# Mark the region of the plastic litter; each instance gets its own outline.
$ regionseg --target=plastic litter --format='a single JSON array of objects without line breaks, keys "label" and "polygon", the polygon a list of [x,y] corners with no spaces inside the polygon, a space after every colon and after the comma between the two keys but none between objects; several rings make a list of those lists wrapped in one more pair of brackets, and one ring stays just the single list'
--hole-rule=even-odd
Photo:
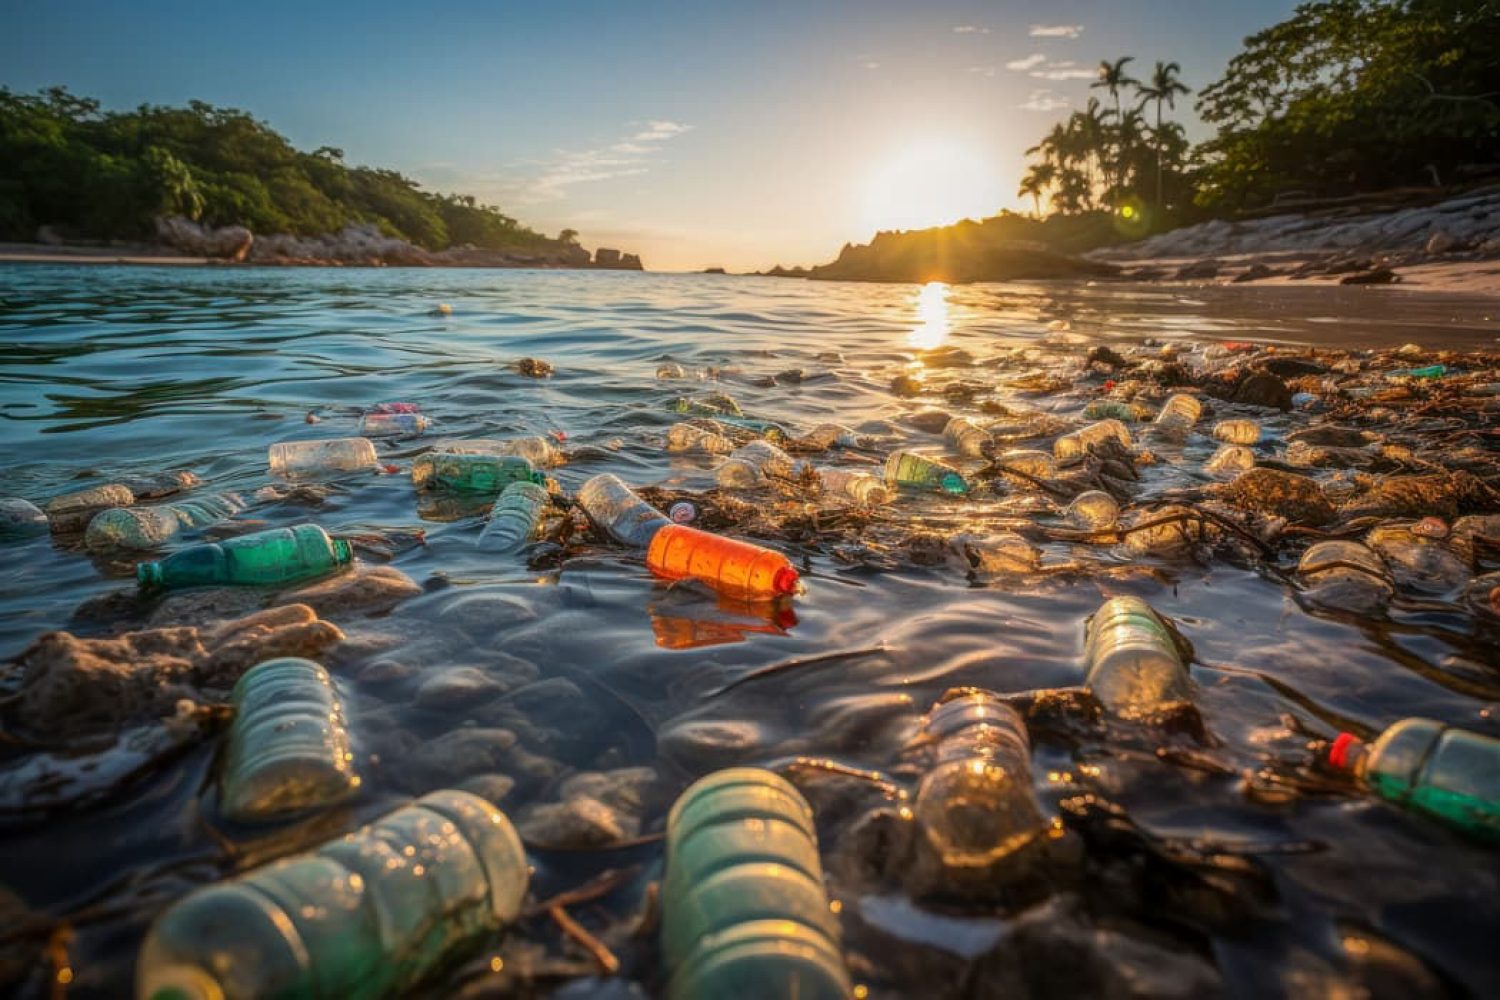
[{"label": "plastic litter", "polygon": [[1169,441],[1180,441],[1185,439],[1202,414],[1202,406],[1195,397],[1184,394],[1175,394],[1166,401],[1152,425],[1152,431],[1159,438]]},{"label": "plastic litter", "polygon": [[747,488],[762,485],[769,479],[788,479],[795,475],[803,465],[771,442],[763,440],[756,440],[735,449],[716,471],[717,482],[722,486],[736,488]]},{"label": "plastic litter", "polygon": [[515,482],[506,486],[493,506],[489,519],[476,542],[476,548],[482,551],[504,553],[517,551],[535,536],[542,514],[550,504],[550,496],[543,487],[532,482]]},{"label": "plastic litter", "polygon": [[23,498],[9,497],[0,499],[0,541],[7,541],[47,533],[49,529],[48,517],[44,511]]},{"label": "plastic litter", "polygon": [[821,489],[827,494],[843,495],[863,505],[878,505],[888,501],[891,495],[884,482],[873,475],[841,469],[823,468],[817,470]]},{"label": "plastic litter", "polygon": [[965,457],[978,458],[985,457],[993,445],[992,438],[987,432],[964,417],[953,417],[945,427],[943,433],[945,440],[954,451]]},{"label": "plastic litter", "polygon": [[430,451],[438,453],[491,455],[497,457],[512,456],[527,458],[536,469],[552,468],[564,464],[566,459],[562,452],[544,437],[535,435],[515,438],[493,439],[446,440],[435,443]]},{"label": "plastic litter", "polygon": [[1123,596],[1108,599],[1088,621],[1085,648],[1086,671],[1085,682],[1108,711],[1125,718],[1145,715],[1170,704],[1191,700],[1191,681],[1170,628],[1145,601],[1135,597]]},{"label": "plastic litter", "polygon": [[1147,419],[1152,411],[1140,404],[1121,400],[1107,399],[1097,399],[1090,402],[1085,408],[1083,415],[1086,419],[1093,420],[1115,419],[1124,422],[1138,422]]},{"label": "plastic litter", "polygon": [[743,600],[766,600],[795,594],[800,588],[800,575],[787,559],[779,553],[755,544],[728,538],[683,525],[670,523],[656,532],[650,542],[647,554],[647,566],[654,574],[670,580],[695,579],[724,595]]},{"label": "plastic litter", "polygon": [[1109,440],[1114,440],[1127,447],[1131,444],[1132,439],[1128,428],[1117,419],[1106,419],[1089,425],[1077,431],[1064,435],[1056,440],[1053,447],[1055,457],[1059,461],[1067,461],[1086,455],[1091,445],[1097,445]]},{"label": "plastic litter", "polygon": [[1235,445],[1253,445],[1262,439],[1262,430],[1256,421],[1248,419],[1233,419],[1217,422],[1213,428],[1212,435],[1217,440]]},{"label": "plastic litter", "polygon": [[369,412],[362,417],[360,427],[361,434],[367,437],[386,437],[415,436],[424,433],[431,425],[429,418],[418,412],[395,411],[397,412]]},{"label": "plastic litter", "polygon": [[213,496],[204,496],[159,506],[113,508],[102,511],[91,519],[85,534],[85,545],[92,550],[128,549],[143,550],[158,547],[174,539],[182,530],[207,526],[229,517],[243,509],[244,503],[237,495],[227,493]]},{"label": "plastic litter", "polygon": [[591,478],[580,487],[576,495],[577,502],[592,522],[616,541],[637,548],[646,548],[660,529],[672,523],[663,513],[643,500],[615,475],[604,473]]},{"label": "plastic litter", "polygon": [[1205,463],[1204,470],[1214,476],[1228,478],[1254,467],[1256,463],[1255,453],[1249,448],[1239,444],[1223,444]]},{"label": "plastic litter", "polygon": [[1353,773],[1367,788],[1384,799],[1418,811],[1464,831],[1492,841],[1500,841],[1500,739],[1453,727],[1430,719],[1410,718],[1390,726],[1370,745],[1345,732],[1329,747],[1328,760],[1335,768]]},{"label": "plastic litter", "polygon": [[352,548],[346,540],[331,537],[318,525],[302,524],[294,527],[272,529],[248,534],[216,543],[197,544],[180,550],[157,562],[144,562],[137,565],[137,578],[143,588],[178,588],[212,585],[280,585],[326,575],[349,565],[353,558]]},{"label": "plastic litter", "polygon": [[965,495],[969,489],[969,484],[958,470],[941,461],[906,450],[898,450],[889,456],[885,465],[885,479],[889,485],[935,490],[954,495]]},{"label": "plastic litter", "polygon": [[429,452],[414,459],[411,469],[412,482],[419,488],[441,488],[464,492],[496,494],[512,483],[523,482],[545,484],[545,474],[535,470],[528,459],[518,456],[499,456],[483,454],[462,454]]},{"label": "plastic litter", "polygon": [[1084,530],[1099,531],[1111,529],[1117,524],[1119,515],[1119,506],[1112,496],[1102,491],[1091,490],[1080,494],[1069,504],[1064,513],[1064,517],[1070,525]]},{"label": "plastic litter", "polygon": [[699,452],[709,454],[727,454],[735,450],[735,444],[721,433],[688,423],[678,423],[669,428],[667,436],[667,451],[672,453]]},{"label": "plastic litter", "polygon": [[271,474],[291,477],[370,469],[378,463],[374,444],[362,437],[351,438],[282,442],[270,446],[268,457]]}]

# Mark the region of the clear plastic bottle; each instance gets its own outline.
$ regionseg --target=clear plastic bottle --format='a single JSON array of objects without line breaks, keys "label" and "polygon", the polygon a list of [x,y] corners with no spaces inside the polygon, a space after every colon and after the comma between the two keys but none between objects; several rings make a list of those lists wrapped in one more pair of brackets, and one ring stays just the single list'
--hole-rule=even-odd
[{"label": "clear plastic bottle", "polygon": [[1085,455],[1091,446],[1112,439],[1127,447],[1133,442],[1128,428],[1117,419],[1106,419],[1086,426],[1076,431],[1058,438],[1054,443],[1054,455],[1060,461],[1067,461]]},{"label": "clear plastic bottle", "polygon": [[989,433],[964,417],[954,417],[948,422],[943,431],[944,439],[952,450],[964,457],[977,458],[987,457],[994,443]]},{"label": "clear plastic bottle", "polygon": [[1216,422],[1211,435],[1217,440],[1233,445],[1252,445],[1261,440],[1262,432],[1259,423],[1250,419],[1232,419]]},{"label": "clear plastic bottle", "polygon": [[735,450],[735,444],[721,433],[688,423],[678,423],[669,428],[667,436],[667,451],[673,453],[698,452],[709,454],[727,454]]},{"label": "clear plastic bottle", "polygon": [[504,489],[492,508],[490,516],[476,543],[478,550],[503,553],[517,551],[535,536],[542,514],[550,504],[550,496],[543,487],[531,482],[517,482],[509,485]]},{"label": "clear plastic bottle", "polygon": [[1330,747],[1329,761],[1334,767],[1351,772],[1374,793],[1394,803],[1417,810],[1461,830],[1500,843],[1500,739],[1460,729],[1431,719],[1411,718],[1394,724],[1368,745],[1347,732],[1340,735]]},{"label": "clear plastic bottle", "polygon": [[566,459],[562,452],[543,436],[535,435],[522,437],[503,439],[442,440],[432,447],[432,452],[454,454],[476,454],[498,456],[515,456],[525,458],[537,469],[553,468],[565,463]]},{"label": "clear plastic bottle", "polygon": [[787,437],[785,429],[779,424],[772,421],[732,414],[721,414],[711,418],[721,423],[746,430],[772,441],[784,441]]},{"label": "clear plastic bottle", "polygon": [[1066,521],[1074,527],[1091,531],[1100,531],[1114,528],[1118,522],[1119,514],[1119,506],[1112,496],[1102,491],[1090,490],[1076,496],[1063,513]]},{"label": "clear plastic bottle", "polygon": [[280,585],[327,575],[350,564],[354,556],[347,540],[329,537],[321,527],[310,523],[291,527],[260,531],[219,542],[193,545],[175,552],[159,562],[144,562],[137,565],[137,578],[143,588],[177,588],[212,585]]},{"label": "clear plastic bottle", "polygon": [[646,548],[659,530],[673,523],[664,514],[643,500],[615,475],[604,473],[591,478],[580,487],[576,496],[577,502],[592,522],[618,542],[637,548]]},{"label": "clear plastic bottle", "polygon": [[431,425],[429,418],[418,412],[371,412],[363,415],[360,427],[361,434],[367,437],[399,437],[416,436],[425,432]]},{"label": "clear plastic bottle", "polygon": [[183,530],[206,526],[231,516],[243,508],[243,502],[236,494],[227,494],[199,497],[159,506],[113,508],[102,511],[91,519],[85,534],[85,545],[92,550],[130,549],[143,550],[158,547],[172,540]]},{"label": "clear plastic bottle", "polygon": [[798,473],[802,465],[780,448],[766,440],[756,440],[735,449],[716,471],[716,478],[721,487],[746,488],[764,484],[769,478],[787,479]]},{"label": "clear plastic bottle", "polygon": [[669,1000],[717,997],[794,997],[800,1000],[846,1000],[852,988],[843,960],[838,923],[825,893],[811,809],[795,788],[772,772],[749,768],[734,768],[713,773],[688,788],[672,807],[667,823],[666,872],[662,889],[662,956]]},{"label": "clear plastic bottle", "polygon": [[1205,470],[1212,475],[1219,477],[1231,477],[1254,467],[1256,462],[1255,453],[1246,446],[1234,444],[1224,444],[1205,462]]},{"label": "clear plastic bottle", "polygon": [[291,477],[355,471],[373,468],[377,462],[375,447],[368,439],[361,437],[350,438],[281,442],[270,446],[268,458],[271,474]]},{"label": "clear plastic bottle", "polygon": [[1086,407],[1083,414],[1086,419],[1093,420],[1114,419],[1126,422],[1136,422],[1146,419],[1149,414],[1149,410],[1137,403],[1114,399],[1097,399],[1090,402]]},{"label": "clear plastic bottle", "polygon": [[936,490],[954,495],[964,495],[969,491],[969,485],[960,472],[944,462],[906,450],[898,450],[889,456],[885,465],[885,480],[892,486],[901,486]]},{"label": "clear plastic bottle", "polygon": [[737,402],[730,396],[720,393],[713,393],[703,397],[678,397],[671,402],[668,408],[674,412],[704,417],[719,418],[726,415],[742,416],[742,412]]},{"label": "clear plastic bottle", "polygon": [[528,459],[518,456],[498,456],[482,454],[463,454],[430,452],[417,457],[412,463],[411,474],[414,485],[419,488],[435,488],[495,495],[512,483],[523,482],[545,484],[545,474],[535,470]]},{"label": "clear plastic bottle", "polygon": [[1136,597],[1124,596],[1108,599],[1088,622],[1085,647],[1086,671],[1085,682],[1108,711],[1125,718],[1148,714],[1169,704],[1191,700],[1192,690],[1187,668],[1169,627],[1146,602]]},{"label": "clear plastic bottle", "polygon": [[236,711],[228,737],[221,787],[221,809],[228,818],[241,822],[267,821],[312,808],[331,805],[349,798],[360,787],[341,703],[326,670],[314,661],[290,657],[263,661],[241,676],[230,697]]},{"label": "clear plastic bottle", "polygon": [[890,498],[890,493],[883,482],[875,476],[869,474],[840,469],[823,468],[817,470],[821,487],[825,494],[840,494],[865,505],[877,505],[887,502]]},{"label": "clear plastic bottle", "polygon": [[654,533],[647,552],[647,566],[654,574],[670,580],[695,579],[724,595],[741,600],[768,600],[797,593],[800,588],[799,573],[782,554],[758,545],[717,535],[684,525],[670,524]]},{"label": "clear plastic bottle", "polygon": [[100,511],[108,508],[129,506],[135,503],[134,493],[125,485],[118,483],[108,483],[61,495],[51,500],[43,507],[52,531],[65,533],[84,530],[89,522]]},{"label": "clear plastic bottle", "polygon": [[1201,405],[1196,398],[1185,394],[1175,394],[1169,398],[1163,406],[1152,426],[1153,433],[1160,438],[1170,441],[1179,441],[1184,440],[1201,415],[1202,410]]},{"label": "clear plastic bottle", "polygon": [[1043,834],[1048,824],[1039,807],[1031,781],[1029,741],[1024,722],[1015,709],[988,691],[970,691],[935,705],[927,719],[923,733],[935,744],[936,764],[919,783],[913,812],[923,837],[949,872],[988,870]]},{"label": "clear plastic bottle", "polygon": [[46,513],[25,499],[16,497],[0,498],[0,540],[10,540],[48,533],[49,523]]},{"label": "clear plastic bottle", "polygon": [[521,841],[507,818],[484,799],[465,791],[437,791],[313,852],[273,863],[247,875],[198,889],[171,905],[153,924],[137,957],[136,996],[142,1000],[245,1000],[274,997],[313,1000],[371,1000],[397,995],[458,958],[518,917],[530,878]]},{"label": "clear plastic bottle", "polygon": [[1032,449],[1010,449],[1000,455],[995,461],[996,466],[1003,471],[1014,471],[1023,475],[1043,479],[1049,479],[1057,476],[1057,463],[1053,456],[1043,451]]},{"label": "clear plastic bottle", "polygon": [[820,450],[824,450],[836,447],[843,448],[858,448],[864,446],[864,439],[853,429],[841,424],[831,423],[821,423],[799,439],[807,447]]}]

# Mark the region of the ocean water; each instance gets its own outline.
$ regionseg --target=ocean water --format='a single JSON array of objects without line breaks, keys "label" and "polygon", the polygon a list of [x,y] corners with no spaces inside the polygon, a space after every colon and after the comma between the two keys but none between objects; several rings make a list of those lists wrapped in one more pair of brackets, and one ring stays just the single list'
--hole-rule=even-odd
[{"label": "ocean water", "polygon": [[[390,562],[428,590],[384,616],[339,621],[347,634],[416,669],[404,683],[361,683],[357,656],[335,668],[368,779],[358,803],[335,824],[345,830],[422,790],[400,771],[401,755],[464,726],[493,724],[484,704],[415,708],[414,687],[433,672],[462,665],[517,683],[567,680],[587,710],[539,708],[521,743],[555,765],[545,780],[522,780],[501,805],[514,817],[547,800],[570,771],[652,767],[658,787],[640,813],[639,836],[659,831],[673,793],[717,762],[783,767],[799,756],[887,774],[914,788],[900,748],[914,721],[945,689],[969,684],[1011,694],[1081,684],[1083,621],[1110,593],[1136,593],[1173,618],[1193,645],[1202,736],[1127,727],[1035,734],[1034,784],[1046,808],[1092,794],[1159,847],[1174,878],[1101,894],[1084,923],[1196,957],[1246,993],[1308,995],[1379,981],[1494,996],[1500,889],[1495,853],[1422,820],[1333,788],[1317,793],[1276,780],[1294,770],[1306,738],[1421,714],[1497,734],[1496,638],[1456,607],[1429,600],[1374,619],[1305,610],[1275,578],[1222,560],[1139,558],[1115,549],[1052,542],[1042,546],[1047,573],[975,580],[951,560],[918,566],[900,542],[914,532],[984,534],[1056,514],[1039,500],[902,497],[865,539],[773,541],[808,571],[793,617],[765,619],[649,577],[636,553],[594,544],[538,567],[473,551],[484,509],[420,503],[404,474],[346,478],[322,505],[255,504],[243,515],[279,525],[314,519],[332,532],[423,528],[426,542]],[[888,286],[709,276],[464,270],[86,268],[0,267],[0,494],[37,501],[113,476],[181,468],[248,498],[269,482],[265,451],[276,441],[357,435],[360,409],[381,401],[416,401],[436,423],[428,438],[549,434],[574,456],[554,474],[568,492],[599,471],[681,492],[712,487],[713,461],[664,453],[674,397],[726,391],[750,414],[800,429],[833,420],[918,450],[941,451],[941,439],[905,421],[926,407],[978,416],[980,400],[1076,419],[1088,397],[1082,391],[1025,389],[1027,376],[1076,373],[1090,346],[1228,341],[1496,350],[1500,327],[1495,301],[1377,289],[1270,289],[1056,285]],[[228,850],[199,799],[213,772],[208,744],[86,809],[0,815],[0,883],[36,914],[75,918],[70,976],[78,996],[121,996],[141,933],[165,900],[255,858],[318,842],[327,827],[252,837],[249,854]],[[942,942],[1002,933],[1016,914],[993,907],[918,909],[834,879],[857,977],[875,996],[924,995],[932,970],[959,962]],[[42,539],[0,547],[0,660],[53,628],[98,635],[105,627],[74,615],[82,603],[133,586],[124,568]],[[582,915],[602,935],[632,914],[660,847],[650,841],[630,849],[536,850],[538,896],[572,887],[607,869],[642,865],[641,876]],[[1216,444],[1200,437],[1146,472],[1137,503],[1206,480],[1197,470]],[[627,972],[653,983],[650,949],[615,936]],[[423,441],[378,442],[384,460],[406,470]],[[564,946],[546,923],[534,920],[518,933],[562,955]],[[684,737],[710,722],[735,739],[707,750]],[[919,376],[929,390],[913,400],[891,394],[893,377]],[[540,380],[515,371],[521,357],[549,360],[556,373]],[[1080,863],[1096,874],[1127,862],[1092,853]],[[1262,422],[1283,435],[1305,417],[1280,414]],[[827,462],[859,469],[874,458],[833,455]],[[25,755],[0,741],[0,766]],[[655,377],[671,361],[688,379]],[[46,993],[34,974],[21,995]]]}]

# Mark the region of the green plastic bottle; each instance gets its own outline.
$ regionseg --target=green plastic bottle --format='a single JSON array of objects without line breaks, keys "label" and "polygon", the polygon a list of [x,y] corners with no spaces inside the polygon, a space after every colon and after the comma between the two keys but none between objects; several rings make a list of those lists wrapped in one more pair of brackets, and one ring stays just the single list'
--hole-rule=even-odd
[{"label": "green plastic bottle", "polygon": [[667,996],[673,1000],[726,997],[795,997],[801,1000],[845,1000],[852,989],[841,951],[838,921],[825,894],[811,809],[793,786],[771,772],[750,768],[730,768],[702,778],[680,796],[668,816],[666,876],[663,885],[662,955],[668,976]]},{"label": "green plastic bottle", "polygon": [[173,553],[161,561],[139,563],[136,577],[143,588],[180,588],[210,585],[279,585],[326,575],[350,564],[353,558],[352,548],[346,540],[331,537],[318,525],[304,524],[291,527],[255,532],[220,542],[193,545]]},{"label": "green plastic bottle", "polygon": [[1500,740],[1428,719],[1412,718],[1394,724],[1369,745],[1344,732],[1331,744],[1327,760],[1336,768],[1354,773],[1371,791],[1389,801],[1415,809],[1456,828],[1491,841],[1500,841]]},{"label": "green plastic bottle", "polygon": [[288,657],[262,661],[241,676],[232,693],[235,717],[229,733],[221,789],[222,812],[231,819],[242,822],[267,821],[315,807],[331,805],[349,798],[359,787],[342,707],[327,670],[311,660]]},{"label": "green plastic bottle", "polygon": [[517,918],[530,879],[523,847],[511,823],[486,800],[464,791],[436,791],[364,828],[311,852],[267,865],[242,877],[200,888],[174,903],[153,923],[138,957],[136,977],[137,1000],[372,1000],[395,996],[472,950],[473,946]]},{"label": "green plastic bottle", "polygon": [[889,455],[885,467],[885,479],[892,485],[936,490],[953,495],[962,495],[968,493],[969,485],[958,470],[940,461],[905,450],[899,450]]},{"label": "green plastic bottle", "polygon": [[114,549],[151,549],[165,544],[175,538],[184,529],[202,527],[230,517],[244,507],[242,500],[234,494],[228,493],[150,507],[124,507],[107,509],[92,517],[85,534],[85,545],[92,550],[103,551]]},{"label": "green plastic bottle", "polygon": [[1191,700],[1192,692],[1188,671],[1169,627],[1145,601],[1129,595],[1108,599],[1088,621],[1085,648],[1087,671],[1085,681],[1103,706],[1112,713],[1125,718],[1146,715],[1169,704]]},{"label": "green plastic bottle", "polygon": [[520,482],[507,485],[494,505],[489,519],[475,544],[479,550],[504,553],[517,551],[535,536],[543,512],[550,504],[550,496],[544,488],[531,482]]},{"label": "green plastic bottle", "polygon": [[427,453],[417,458],[412,465],[412,480],[417,487],[442,488],[456,491],[497,494],[511,483],[528,482],[545,485],[545,474],[537,471],[529,460],[520,456],[503,456],[479,454]]}]

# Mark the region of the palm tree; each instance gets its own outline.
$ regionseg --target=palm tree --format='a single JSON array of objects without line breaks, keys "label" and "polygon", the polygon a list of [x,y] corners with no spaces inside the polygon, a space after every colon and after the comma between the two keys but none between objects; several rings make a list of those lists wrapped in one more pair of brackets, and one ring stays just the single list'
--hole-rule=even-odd
[{"label": "palm tree", "polygon": [[1175,108],[1175,95],[1190,93],[1190,89],[1181,82],[1176,75],[1182,69],[1178,63],[1157,61],[1149,84],[1136,83],[1141,107],[1150,102],[1156,102],[1156,127],[1155,131],[1157,188],[1156,205],[1162,206],[1162,104]]},{"label": "palm tree", "polygon": [[[1090,85],[1090,89],[1105,88],[1114,101],[1114,114],[1116,123],[1123,123],[1123,117],[1120,99],[1120,91],[1128,86],[1135,86],[1139,82],[1126,74],[1125,68],[1128,63],[1134,60],[1134,56],[1126,56],[1113,61],[1101,60],[1098,70],[1098,80]],[[1114,168],[1114,187],[1120,187],[1123,183],[1123,165],[1124,149],[1121,143]],[[1110,179],[1106,176],[1106,187],[1110,186]]]},{"label": "palm tree", "polygon": [[1018,195],[1032,197],[1034,201],[1035,215],[1040,220],[1040,196],[1049,189],[1056,177],[1056,168],[1049,162],[1031,164],[1018,189]]},{"label": "palm tree", "polygon": [[1083,161],[1089,186],[1089,201],[1093,200],[1093,184],[1092,161],[1097,160],[1105,189],[1110,188],[1110,178],[1107,163],[1108,118],[1109,112],[1101,110],[1098,100],[1091,97],[1085,110],[1073,114],[1070,124],[1075,128],[1080,157]]}]

